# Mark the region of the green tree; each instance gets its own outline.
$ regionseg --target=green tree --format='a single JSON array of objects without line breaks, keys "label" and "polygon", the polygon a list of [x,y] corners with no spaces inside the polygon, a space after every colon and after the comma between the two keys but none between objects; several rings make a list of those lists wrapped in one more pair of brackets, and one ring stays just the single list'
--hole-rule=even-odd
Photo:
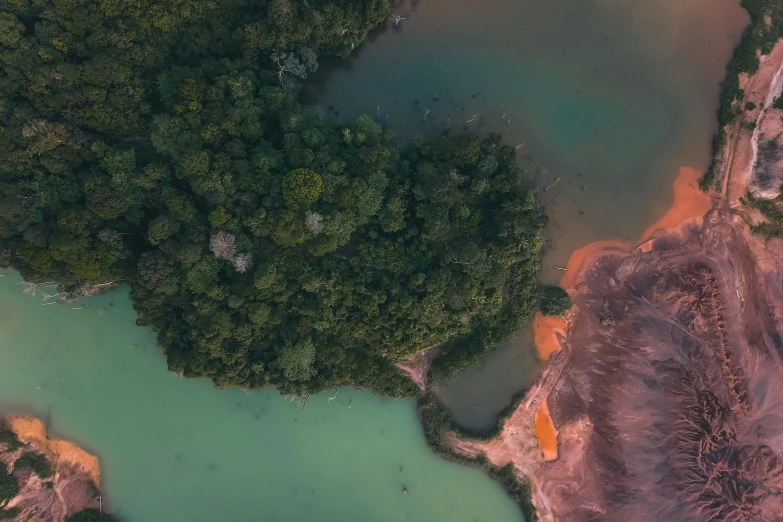
[{"label": "green tree", "polygon": [[324,189],[321,176],[317,173],[308,169],[299,168],[288,172],[285,176],[283,182],[283,195],[287,201],[305,205],[309,205],[316,202]]},{"label": "green tree", "polygon": [[179,2],[152,0],[143,4],[103,2],[89,9],[77,1],[10,2],[0,17],[0,101],[0,266],[10,263],[29,279],[58,281],[68,290],[106,282],[129,283],[138,323],[153,329],[172,370],[190,377],[210,377],[217,385],[256,388],[272,385],[287,393],[308,393],[338,386],[359,386],[395,396],[417,394],[415,386],[394,367],[398,361],[432,345],[442,348],[432,372],[439,379],[477,361],[539,309],[558,314],[567,304],[562,294],[539,288],[538,274],[545,222],[535,191],[526,187],[512,151],[499,136],[461,136],[414,140],[402,149],[392,145],[393,134],[365,115],[348,125],[323,119],[300,103],[294,86],[316,67],[318,56],[346,55],[388,14],[392,0],[340,0],[335,2],[283,0],[259,4],[250,0],[192,0],[184,10]]},{"label": "green tree", "polygon": [[148,239],[151,244],[155,245],[177,233],[180,227],[180,223],[168,215],[161,215],[151,221],[148,226]]},{"label": "green tree", "polygon": [[115,522],[117,519],[111,515],[92,508],[88,508],[66,517],[65,522]]},{"label": "green tree", "polygon": [[309,379],[317,373],[314,368],[315,354],[315,347],[309,339],[305,340],[301,340],[295,344],[291,343],[287,343],[279,350],[277,361],[287,379],[294,381],[304,381]]},{"label": "green tree", "polygon": [[51,462],[43,454],[31,452],[25,452],[15,461],[14,466],[15,470],[27,469],[31,470],[43,479],[50,477],[54,474],[55,469]]},{"label": "green tree", "polygon": [[546,315],[561,316],[571,308],[572,304],[570,297],[566,291],[560,287],[548,286],[542,286],[540,292],[540,310]]}]

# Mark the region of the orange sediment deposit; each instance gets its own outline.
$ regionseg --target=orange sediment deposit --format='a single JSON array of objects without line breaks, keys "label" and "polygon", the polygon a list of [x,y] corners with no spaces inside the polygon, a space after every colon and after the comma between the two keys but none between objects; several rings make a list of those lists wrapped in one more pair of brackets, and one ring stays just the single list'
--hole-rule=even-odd
[{"label": "orange sediment deposit", "polygon": [[572,290],[577,278],[588,260],[596,254],[602,251],[615,249],[627,252],[640,245],[645,252],[652,250],[652,240],[657,232],[674,232],[686,223],[700,223],[713,204],[712,196],[698,190],[698,182],[702,174],[699,170],[688,167],[681,167],[673,184],[674,199],[672,205],[663,217],[654,224],[646,229],[637,243],[633,244],[617,240],[605,240],[593,242],[574,251],[571,255],[566,266],[567,270],[561,279],[560,286],[567,290]]},{"label": "orange sediment deposit", "polygon": [[544,400],[537,411],[535,417],[535,431],[542,451],[544,456],[544,460],[549,461],[557,459],[558,455],[558,432],[551,418],[546,399]]},{"label": "orange sediment deposit", "polygon": [[[651,239],[657,231],[674,232],[684,224],[692,222],[701,223],[705,214],[714,206],[712,197],[698,189],[698,181],[702,175],[701,171],[688,167],[681,167],[678,175],[673,184],[674,194],[674,200],[672,206],[662,218],[646,230],[641,239],[643,241]],[[652,245],[648,243],[651,249]]]},{"label": "orange sediment deposit", "polygon": [[565,336],[567,328],[567,322],[563,317],[546,316],[539,312],[535,315],[533,324],[534,342],[541,360],[547,361],[551,354],[560,350],[560,343],[558,339],[558,335]]},{"label": "orange sediment deposit", "polygon": [[[560,286],[569,291],[573,291],[580,274],[592,258],[606,251],[617,250],[627,253],[639,246],[645,253],[653,250],[654,242],[650,240],[658,235],[674,233],[686,223],[701,224],[705,215],[713,205],[713,198],[696,187],[702,173],[698,170],[688,167],[681,167],[673,185],[674,197],[673,204],[663,217],[646,230],[637,243],[631,244],[616,240],[608,240],[593,242],[574,251],[569,258]],[[565,337],[568,327],[566,319],[562,318],[544,316],[540,313],[535,316],[533,327],[534,340],[540,358],[545,361],[561,347],[558,336]],[[536,434],[547,461],[557,459],[557,430],[553,423],[545,399],[536,414]]]},{"label": "orange sediment deposit", "polygon": [[38,445],[41,452],[50,454],[58,462],[68,462],[79,466],[89,473],[96,486],[100,486],[101,479],[98,458],[90,454],[69,441],[48,438],[45,424],[37,419],[21,415],[15,415],[7,419],[9,427],[16,434],[20,441],[27,443],[32,442]]},{"label": "orange sediment deposit", "polygon": [[627,251],[632,247],[628,243],[616,240],[601,240],[586,245],[574,251],[571,255],[566,266],[567,270],[564,274],[559,283],[561,287],[567,290],[572,290],[577,278],[581,272],[587,261],[597,253],[607,250],[616,249]]}]

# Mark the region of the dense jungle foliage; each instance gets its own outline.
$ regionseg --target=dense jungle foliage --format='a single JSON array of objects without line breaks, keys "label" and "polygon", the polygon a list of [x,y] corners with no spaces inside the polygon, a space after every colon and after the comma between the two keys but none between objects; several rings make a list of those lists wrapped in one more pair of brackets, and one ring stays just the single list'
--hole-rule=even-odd
[{"label": "dense jungle foliage", "polygon": [[718,181],[716,170],[720,167],[721,156],[727,140],[726,126],[734,122],[743,107],[742,103],[745,93],[740,87],[739,75],[743,73],[752,74],[756,73],[759,67],[759,54],[764,55],[769,54],[777,41],[783,34],[783,0],[741,0],[741,6],[749,12],[750,23],[744,32],[727,67],[726,76],[720,87],[720,96],[718,112],[718,129],[712,140],[712,160],[700,182],[701,189],[706,191],[714,188]]},{"label": "dense jungle foliage", "polygon": [[[316,68],[319,55],[346,55],[389,15],[391,0],[4,0],[0,20],[0,265],[14,266],[30,281],[57,281],[73,294],[129,282],[139,323],[154,329],[172,370],[188,377],[209,377],[219,386],[261,387],[272,384],[284,392],[304,394],[336,386],[357,385],[394,395],[415,394],[414,385],[395,370],[392,363],[430,346],[458,346],[463,339],[494,339],[541,308],[557,314],[570,304],[563,290],[543,289],[537,282],[545,219],[533,190],[523,188],[512,150],[495,135],[483,139],[470,135],[414,141],[401,150],[392,145],[393,134],[365,115],[351,125],[328,122],[298,102],[297,84]],[[451,348],[442,362],[452,371],[475,359]]]}]

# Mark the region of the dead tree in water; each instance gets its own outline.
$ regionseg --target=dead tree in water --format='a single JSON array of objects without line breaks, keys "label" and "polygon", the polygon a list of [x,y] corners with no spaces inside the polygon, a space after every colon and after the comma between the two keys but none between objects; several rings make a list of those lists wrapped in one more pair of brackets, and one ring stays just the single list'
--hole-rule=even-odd
[{"label": "dead tree in water", "polygon": [[548,191],[551,188],[555,185],[560,181],[561,177],[558,177],[555,181],[555,182],[550,185],[549,186],[545,188],[544,192]]},{"label": "dead tree in water", "polygon": [[402,17],[398,15],[390,15],[390,17],[389,18],[394,21],[395,25],[395,27],[399,26],[399,24],[401,21],[407,19],[404,17]]}]

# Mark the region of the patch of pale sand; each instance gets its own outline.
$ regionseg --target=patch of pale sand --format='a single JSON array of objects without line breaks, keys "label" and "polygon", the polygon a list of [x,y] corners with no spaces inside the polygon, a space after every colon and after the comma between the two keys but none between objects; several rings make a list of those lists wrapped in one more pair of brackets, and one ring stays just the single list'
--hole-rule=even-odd
[{"label": "patch of pale sand", "polygon": [[432,362],[436,358],[439,352],[436,346],[413,354],[405,361],[395,364],[396,367],[411,378],[411,379],[421,391],[426,391],[427,375]]},{"label": "patch of pale sand", "polygon": [[547,402],[545,399],[539,407],[535,417],[535,431],[545,460],[548,461],[556,460],[558,456],[558,432],[551,418]]},{"label": "patch of pale sand", "polygon": [[67,462],[78,466],[88,473],[97,486],[100,487],[101,479],[98,457],[90,454],[69,441],[48,438],[46,426],[41,420],[22,415],[14,415],[7,419],[9,428],[16,434],[20,441],[27,443],[33,442],[38,446],[40,451],[47,454],[57,462]]},{"label": "patch of pale sand", "polygon": [[[725,167],[721,192],[725,201],[730,207],[737,208],[741,206],[739,199],[744,195],[754,168],[756,141],[758,137],[758,129],[767,111],[765,105],[770,95],[770,91],[777,88],[777,82],[783,61],[783,40],[780,40],[768,55],[761,56],[759,69],[752,77],[740,78],[745,95],[740,104],[740,113],[730,131],[729,139],[724,151],[722,161]],[[749,101],[757,105],[753,111],[745,111],[744,107]],[[743,123],[756,123],[755,128],[751,130],[743,127]]]}]

